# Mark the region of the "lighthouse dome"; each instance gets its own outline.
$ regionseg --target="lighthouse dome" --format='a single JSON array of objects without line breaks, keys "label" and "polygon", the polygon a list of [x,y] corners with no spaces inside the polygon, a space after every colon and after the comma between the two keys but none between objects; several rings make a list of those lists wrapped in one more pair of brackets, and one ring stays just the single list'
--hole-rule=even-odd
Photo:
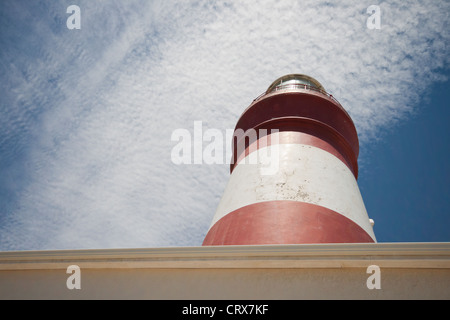
[{"label": "lighthouse dome", "polygon": [[269,87],[266,92],[266,94],[276,91],[285,89],[298,88],[302,88],[311,89],[325,92],[324,87],[315,79],[309,76],[302,74],[289,74],[281,77],[274,81]]}]

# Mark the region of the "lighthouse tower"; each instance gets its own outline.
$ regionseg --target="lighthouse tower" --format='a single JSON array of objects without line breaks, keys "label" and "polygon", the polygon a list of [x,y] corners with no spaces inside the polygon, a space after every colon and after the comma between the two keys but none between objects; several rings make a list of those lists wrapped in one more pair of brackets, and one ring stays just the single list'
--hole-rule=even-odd
[{"label": "lighthouse tower", "polygon": [[377,242],[372,228],[373,222],[368,216],[357,184],[359,143],[357,133],[352,119],[336,99],[325,91],[322,85],[312,77],[300,74],[289,74],[275,80],[263,94],[254,100],[239,118],[234,133],[232,162],[230,166],[231,175],[210,227],[202,245],[296,244],[307,243],[358,243]]}]

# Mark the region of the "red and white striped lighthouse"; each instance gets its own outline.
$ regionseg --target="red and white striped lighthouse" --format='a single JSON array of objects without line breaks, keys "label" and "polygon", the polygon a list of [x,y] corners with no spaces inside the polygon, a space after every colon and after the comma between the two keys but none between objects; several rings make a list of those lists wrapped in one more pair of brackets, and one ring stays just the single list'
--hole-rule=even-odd
[{"label": "red and white striped lighthouse", "polygon": [[[289,74],[278,79],[243,112],[236,125],[230,179],[202,245],[296,244],[305,243],[348,243],[377,242],[372,228],[373,221],[369,219],[357,184],[359,143],[357,133],[353,121],[337,100],[327,93],[319,82],[311,77],[300,74]],[[262,171],[269,159],[273,168],[267,172]]]}]

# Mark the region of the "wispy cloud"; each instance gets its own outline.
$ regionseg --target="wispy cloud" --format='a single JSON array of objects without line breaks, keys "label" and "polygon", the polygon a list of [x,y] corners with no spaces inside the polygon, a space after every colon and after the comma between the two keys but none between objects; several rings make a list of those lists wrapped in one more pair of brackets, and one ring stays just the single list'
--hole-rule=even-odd
[{"label": "wispy cloud", "polygon": [[419,3],[415,1],[381,2],[382,30],[371,30],[366,28],[366,4],[356,1],[325,2],[307,1],[214,2],[171,3],[167,1],[81,1],[82,30],[66,30],[67,3],[44,2],[39,3],[15,2],[1,4],[1,40],[0,171],[2,178],[0,185],[0,250],[24,249],[121,247],[199,245],[210,223],[228,177],[227,165],[174,165],[169,158],[174,144],[170,139],[172,131],[178,128],[193,129],[194,120],[202,120],[209,128],[232,129],[239,115],[272,81],[283,74],[301,72],[317,78],[344,106],[354,119],[363,144],[375,139],[382,130],[408,117],[415,110],[419,98],[433,82],[443,80],[442,72],[448,64],[448,2]]}]

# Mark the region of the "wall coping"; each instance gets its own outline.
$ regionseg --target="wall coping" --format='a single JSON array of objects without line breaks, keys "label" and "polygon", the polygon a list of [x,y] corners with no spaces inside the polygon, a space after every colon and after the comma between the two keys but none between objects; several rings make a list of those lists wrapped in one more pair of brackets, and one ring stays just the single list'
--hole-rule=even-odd
[{"label": "wall coping", "polygon": [[38,270],[65,269],[70,265],[77,265],[83,269],[122,269],[145,268],[173,269],[192,268],[200,269],[217,268],[333,268],[366,268],[370,265],[376,265],[382,268],[419,268],[450,269],[450,242],[432,242],[428,243],[418,242],[412,243],[369,243],[347,244],[313,244],[214,246],[184,247],[97,249],[25,251],[8,251],[0,252],[0,271]]}]

